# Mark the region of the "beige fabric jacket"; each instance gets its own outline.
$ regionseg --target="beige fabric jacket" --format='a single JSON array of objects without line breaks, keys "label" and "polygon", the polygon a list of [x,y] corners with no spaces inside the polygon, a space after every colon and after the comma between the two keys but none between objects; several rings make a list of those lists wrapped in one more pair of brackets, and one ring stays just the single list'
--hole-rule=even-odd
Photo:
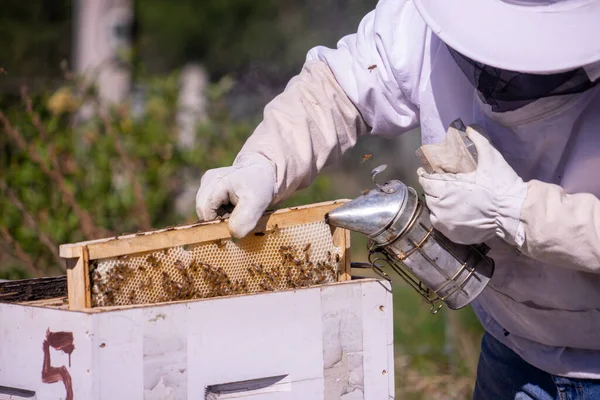
[{"label": "beige fabric jacket", "polygon": [[455,64],[444,45],[426,26],[410,1],[382,0],[374,11],[365,17],[356,33],[341,40],[336,49],[318,47],[312,50],[301,73],[291,80],[285,91],[266,107],[263,121],[244,146],[240,153],[260,153],[276,166],[278,200],[285,198],[298,189],[307,186],[323,167],[334,162],[356,142],[358,136],[368,134],[394,137],[420,125],[423,144],[443,141],[447,125],[458,117],[467,124],[478,123],[484,127],[491,141],[517,173],[528,183],[528,194],[521,213],[523,243],[518,249],[498,240],[490,243],[497,270],[491,283],[473,306],[485,329],[534,365],[553,374],[574,377],[600,378],[600,203],[600,114],[600,89],[593,89],[580,95],[540,100],[514,112],[495,114],[480,103],[472,87]]}]

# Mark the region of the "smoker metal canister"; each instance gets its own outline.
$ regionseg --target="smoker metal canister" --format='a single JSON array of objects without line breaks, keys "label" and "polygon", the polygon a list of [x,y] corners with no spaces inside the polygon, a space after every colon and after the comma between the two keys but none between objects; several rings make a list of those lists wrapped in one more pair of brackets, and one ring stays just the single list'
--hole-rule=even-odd
[{"label": "smoker metal canister", "polygon": [[[452,309],[459,309],[469,304],[480,294],[487,285],[494,271],[494,262],[485,255],[485,248],[481,246],[469,246],[453,243],[440,233],[432,228],[427,207],[418,197],[414,189],[397,180],[391,180],[361,196],[330,212],[326,217],[329,224],[365,234],[371,241],[371,252],[383,255],[374,261],[376,272],[381,266],[382,261],[399,274],[432,305],[432,311],[435,305],[442,302]],[[383,169],[374,169],[373,178]]]}]

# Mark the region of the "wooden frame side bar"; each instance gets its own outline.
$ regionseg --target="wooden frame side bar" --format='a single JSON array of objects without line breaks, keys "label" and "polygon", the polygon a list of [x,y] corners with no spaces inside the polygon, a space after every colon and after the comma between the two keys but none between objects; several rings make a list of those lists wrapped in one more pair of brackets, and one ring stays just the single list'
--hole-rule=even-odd
[{"label": "wooden frame side bar", "polygon": [[346,281],[351,280],[351,268],[350,245],[350,231],[345,229],[339,228],[333,228],[332,236],[334,245],[341,248],[342,251],[340,263],[340,272],[338,281]]},{"label": "wooden frame side bar", "polygon": [[91,298],[89,274],[89,254],[87,246],[81,246],[79,249],[79,257],[67,259],[67,280],[68,294],[69,310],[78,310],[91,308]]}]

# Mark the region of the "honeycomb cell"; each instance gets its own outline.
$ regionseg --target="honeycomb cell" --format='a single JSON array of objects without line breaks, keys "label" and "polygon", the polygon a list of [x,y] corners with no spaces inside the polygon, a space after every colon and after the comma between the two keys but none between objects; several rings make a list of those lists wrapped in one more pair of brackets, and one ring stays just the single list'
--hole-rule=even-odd
[{"label": "honeycomb cell", "polygon": [[339,276],[341,249],[333,244],[330,226],[320,221],[271,230],[259,235],[252,234],[238,242],[227,239],[162,249],[149,252],[96,260],[90,267],[92,307],[152,303],[283,290],[337,281]]}]

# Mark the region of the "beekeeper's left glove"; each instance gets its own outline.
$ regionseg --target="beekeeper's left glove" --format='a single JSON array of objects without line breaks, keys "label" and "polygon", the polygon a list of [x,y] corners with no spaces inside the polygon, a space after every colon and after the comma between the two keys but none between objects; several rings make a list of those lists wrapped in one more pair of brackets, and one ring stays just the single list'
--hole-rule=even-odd
[{"label": "beekeeper's left glove", "polygon": [[476,147],[478,154],[478,166],[474,172],[457,174],[428,174],[421,168],[417,171],[420,183],[424,190],[427,205],[431,212],[431,220],[433,227],[456,243],[467,244],[478,244],[497,236],[511,244],[520,246],[524,241],[520,219],[520,215],[527,193],[527,185],[516,173],[497,150],[491,145],[487,139],[473,129],[469,127],[466,133]]}]

